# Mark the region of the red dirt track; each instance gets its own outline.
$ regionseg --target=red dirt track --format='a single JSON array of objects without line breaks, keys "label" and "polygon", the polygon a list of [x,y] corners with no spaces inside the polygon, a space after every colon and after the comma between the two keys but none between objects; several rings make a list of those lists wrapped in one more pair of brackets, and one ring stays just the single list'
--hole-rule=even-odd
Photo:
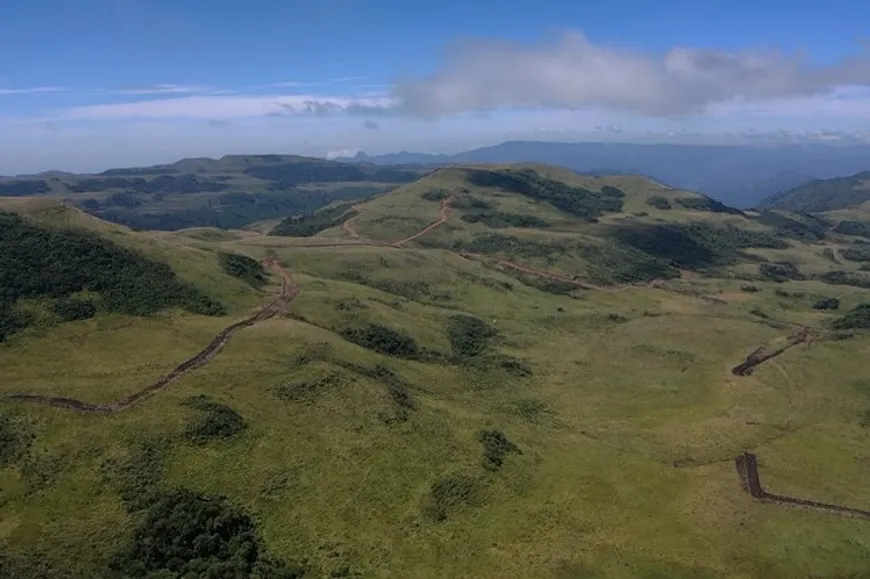
[{"label": "red dirt track", "polygon": [[870,520],[870,511],[866,511],[857,509],[779,495],[770,493],[764,490],[761,484],[757,464],[757,457],[751,453],[745,453],[736,459],[736,466],[743,488],[754,498],[767,503],[778,503],[815,509],[852,517]]}]

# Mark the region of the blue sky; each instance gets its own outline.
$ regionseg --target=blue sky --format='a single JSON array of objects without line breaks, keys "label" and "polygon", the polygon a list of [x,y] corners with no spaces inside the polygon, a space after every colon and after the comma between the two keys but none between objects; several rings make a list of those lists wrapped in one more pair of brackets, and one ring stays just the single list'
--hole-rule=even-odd
[{"label": "blue sky", "polygon": [[170,161],[181,156],[219,155],[231,152],[292,152],[321,155],[335,151],[448,150],[498,142],[508,138],[665,139],[689,133],[703,139],[752,133],[870,134],[870,4],[847,0],[810,1],[748,0],[612,0],[608,2],[448,0],[427,4],[396,0],[241,1],[213,0],[5,0],[0,21],[0,174],[46,169],[91,170],[116,165]]}]

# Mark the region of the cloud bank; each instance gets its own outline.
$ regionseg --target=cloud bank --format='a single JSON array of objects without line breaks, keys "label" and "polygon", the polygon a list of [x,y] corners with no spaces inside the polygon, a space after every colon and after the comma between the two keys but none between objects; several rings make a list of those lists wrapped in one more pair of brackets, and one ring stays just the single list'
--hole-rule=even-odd
[{"label": "cloud bank", "polygon": [[504,41],[464,41],[451,47],[440,70],[428,78],[399,82],[393,88],[393,95],[406,111],[413,114],[435,116],[454,113],[509,108],[545,107],[567,109],[594,107],[631,111],[654,116],[676,116],[702,112],[711,105],[731,101],[760,101],[829,93],[839,86],[870,86],[870,55],[866,52],[834,64],[818,65],[797,54],[792,55],[772,50],[749,50],[734,52],[676,47],[661,56],[617,47],[595,45],[579,32],[567,32],[552,41],[533,45]]}]

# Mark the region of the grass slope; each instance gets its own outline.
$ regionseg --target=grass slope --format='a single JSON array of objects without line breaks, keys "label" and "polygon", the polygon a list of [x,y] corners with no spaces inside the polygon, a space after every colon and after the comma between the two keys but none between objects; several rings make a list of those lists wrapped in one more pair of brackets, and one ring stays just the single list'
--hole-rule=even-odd
[{"label": "grass slope", "polygon": [[[870,506],[863,459],[870,436],[870,386],[866,378],[865,290],[816,280],[816,274],[857,265],[836,264],[821,253],[839,251],[845,241],[829,237],[813,242],[782,236],[775,224],[710,206],[701,197],[636,178],[591,178],[535,166],[540,175],[593,193],[608,185],[622,190],[621,209],[604,211],[593,221],[567,213],[547,200],[468,182],[466,169],[444,169],[362,205],[353,221],[359,240],[339,225],[304,238],[240,232],[133,233],[67,209],[59,219],[28,206],[31,217],[89,229],[157,255],[182,254],[174,267],[184,279],[212,279],[235,317],[278,289],[271,278],[258,295],[259,272],[250,261],[221,256],[279,257],[302,289],[283,314],[242,331],[209,363],[130,411],[98,418],[35,406],[0,404],[0,568],[11,577],[94,577],[125,570],[132,577],[168,567],[173,552],[155,528],[196,538],[215,516],[245,533],[229,547],[198,552],[196,560],[231,566],[230,576],[306,571],[305,577],[770,577],[845,577],[866,575],[866,522],[756,502],[741,490],[733,459],[747,449],[758,454],[765,483],[776,493],[859,508]],[[226,321],[172,312],[141,318],[110,314],[15,336],[0,347],[1,393],[28,391],[105,402],[124,397],[202,347]],[[677,277],[646,287],[624,286],[625,272],[677,258],[649,254],[677,231],[726,262],[722,265],[683,268]],[[840,336],[797,347],[739,379],[729,371],[752,350],[790,334],[793,324],[814,326],[822,336]],[[602,290],[570,289],[567,294],[489,259],[499,256],[552,271],[612,278]],[[461,217],[478,211],[535,217],[549,227],[493,226]],[[385,243],[409,236],[439,218],[439,206],[451,193],[458,202],[444,223],[400,248]],[[500,234],[487,259],[462,257],[452,247]],[[796,263],[802,278],[778,282],[760,275],[759,264]],[[624,232],[654,232],[640,248]],[[817,309],[817,302],[836,298],[839,309]],[[221,268],[221,259],[242,277],[230,277]],[[222,558],[244,543],[246,555]],[[145,560],[143,544],[158,545]]]},{"label": "grass slope", "polygon": [[761,201],[758,206],[767,209],[782,209],[798,212],[820,212],[837,210],[859,205],[870,200],[870,170],[847,177],[813,180],[803,185],[782,192],[769,197]]}]

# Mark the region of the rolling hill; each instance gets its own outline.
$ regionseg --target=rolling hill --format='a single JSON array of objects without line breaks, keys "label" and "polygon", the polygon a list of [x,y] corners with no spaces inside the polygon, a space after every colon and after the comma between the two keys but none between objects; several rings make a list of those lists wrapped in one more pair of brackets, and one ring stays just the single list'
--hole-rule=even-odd
[{"label": "rolling hill", "polygon": [[759,208],[776,209],[781,209],[789,211],[811,213],[833,211],[858,206],[864,203],[870,202],[870,171],[865,171],[848,177],[828,179],[818,179],[797,187],[786,190],[766,198],[759,203]]},{"label": "rolling hill", "polygon": [[700,191],[724,203],[741,208],[754,206],[765,197],[806,183],[814,178],[827,179],[867,170],[870,145],[862,144],[832,146],[825,144],[762,144],[727,145],[667,143],[639,144],[612,142],[576,142],[510,141],[499,144],[448,155],[434,155],[405,152],[371,156],[360,154],[356,158],[367,163],[436,165],[441,166],[462,163],[510,163],[535,162],[562,166],[581,173],[608,169],[605,173],[624,173],[645,175],[674,187]]},{"label": "rolling hill", "polygon": [[837,231],[831,219],[782,211],[747,212],[637,176],[592,177],[541,164],[447,166],[365,201],[342,201],[246,230],[131,231],[48,197],[0,199],[0,276],[4,310],[19,323],[0,345],[0,577],[29,577],[220,577],[606,577],[858,577],[870,571],[864,556],[870,501],[863,458],[870,438],[870,394],[864,361],[870,335],[870,275],[863,266],[861,237]]},{"label": "rolling hill", "polygon": [[336,200],[368,197],[416,179],[422,173],[420,168],[348,164],[312,158],[284,155],[231,155],[218,159],[184,159],[174,164],[149,167],[111,169],[95,175],[81,175],[49,173],[35,176],[0,178],[0,196],[44,196],[66,200],[97,216],[138,229],[176,230],[190,227],[213,226],[224,228],[240,228],[255,222],[313,210]]}]

